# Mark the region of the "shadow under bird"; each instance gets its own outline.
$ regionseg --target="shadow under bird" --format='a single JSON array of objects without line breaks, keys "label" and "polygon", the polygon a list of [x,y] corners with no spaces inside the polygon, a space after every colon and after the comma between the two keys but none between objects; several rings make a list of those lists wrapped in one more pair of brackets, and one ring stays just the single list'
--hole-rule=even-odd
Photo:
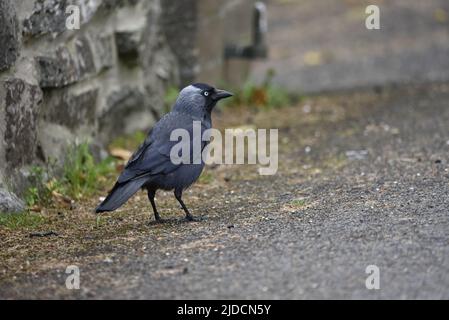
[{"label": "shadow under bird", "polygon": [[[204,167],[203,159],[198,163],[173,163],[170,156],[172,147],[180,142],[170,140],[171,132],[176,129],[185,129],[189,134],[191,147],[193,143],[193,121],[201,121],[201,137],[204,131],[212,127],[211,112],[219,100],[232,96],[230,92],[218,89],[204,83],[195,83],[181,90],[171,111],[162,117],[155,125],[145,140],[129,160],[112,189],[104,200],[96,209],[96,213],[107,211],[114,211],[122,205],[141,188],[147,190],[149,200],[153,210],[156,222],[162,220],[157,210],[154,198],[158,189],[169,190],[174,190],[175,197],[183,209],[188,221],[197,220],[190,213],[182,199],[182,192],[195,182],[199,177]],[[201,140],[201,152],[209,142]],[[190,146],[190,159],[193,158],[193,150]],[[181,153],[179,158],[183,158]]]}]

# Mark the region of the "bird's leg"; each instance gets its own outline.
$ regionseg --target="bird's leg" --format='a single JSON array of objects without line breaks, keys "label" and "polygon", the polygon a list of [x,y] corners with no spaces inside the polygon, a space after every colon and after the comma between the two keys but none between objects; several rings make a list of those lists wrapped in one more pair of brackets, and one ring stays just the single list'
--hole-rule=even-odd
[{"label": "bird's leg", "polygon": [[148,199],[149,199],[152,206],[152,207],[156,222],[161,222],[162,220],[157,210],[156,205],[154,200],[155,196],[155,191],[153,190],[148,190]]},{"label": "bird's leg", "polygon": [[188,209],[184,203],[182,199],[182,190],[176,189],[175,188],[174,194],[178,202],[179,202],[183,209],[186,215],[186,220],[191,221],[199,221],[202,219],[192,216],[194,215],[191,215]]}]

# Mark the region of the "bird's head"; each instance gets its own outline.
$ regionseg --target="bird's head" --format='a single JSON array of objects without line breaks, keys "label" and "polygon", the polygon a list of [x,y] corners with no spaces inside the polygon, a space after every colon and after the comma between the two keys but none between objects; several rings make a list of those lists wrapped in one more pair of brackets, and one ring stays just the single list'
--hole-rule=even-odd
[{"label": "bird's head", "polygon": [[206,112],[210,113],[215,106],[219,100],[232,96],[233,94],[227,91],[218,89],[206,84],[202,83],[196,83],[183,88],[180,92],[176,102],[174,106],[173,111],[188,113],[194,116],[198,116],[199,117],[203,116]]}]

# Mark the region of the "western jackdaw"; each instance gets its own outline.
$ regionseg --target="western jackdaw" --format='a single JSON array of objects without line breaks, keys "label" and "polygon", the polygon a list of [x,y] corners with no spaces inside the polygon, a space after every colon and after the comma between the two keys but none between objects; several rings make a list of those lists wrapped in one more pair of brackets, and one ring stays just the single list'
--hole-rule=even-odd
[{"label": "western jackdaw", "polygon": [[[147,190],[149,200],[153,210],[156,221],[161,221],[154,199],[157,189],[174,190],[174,195],[186,214],[186,219],[190,221],[195,220],[188,210],[182,199],[182,192],[198,179],[204,167],[203,159],[192,163],[174,163],[171,158],[171,148],[179,142],[170,140],[170,136],[174,129],[185,129],[189,134],[191,147],[193,143],[193,127],[194,121],[199,121],[201,125],[201,137],[204,131],[212,127],[211,118],[211,112],[219,100],[232,96],[230,92],[224,91],[202,83],[195,83],[182,89],[171,111],[162,117],[155,125],[145,140],[130,159],[106,198],[96,209],[97,213],[116,210],[141,188]],[[202,151],[208,143],[200,138]],[[190,160],[194,157],[192,148],[190,148]]]}]

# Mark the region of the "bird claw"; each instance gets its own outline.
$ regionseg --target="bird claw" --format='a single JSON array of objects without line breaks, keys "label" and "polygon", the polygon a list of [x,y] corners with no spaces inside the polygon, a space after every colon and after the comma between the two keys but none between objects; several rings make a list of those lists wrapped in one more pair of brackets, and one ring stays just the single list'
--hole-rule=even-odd
[{"label": "bird claw", "polygon": [[190,216],[186,216],[185,219],[186,221],[191,222],[198,222],[206,220],[202,217],[200,217],[189,215]]}]

